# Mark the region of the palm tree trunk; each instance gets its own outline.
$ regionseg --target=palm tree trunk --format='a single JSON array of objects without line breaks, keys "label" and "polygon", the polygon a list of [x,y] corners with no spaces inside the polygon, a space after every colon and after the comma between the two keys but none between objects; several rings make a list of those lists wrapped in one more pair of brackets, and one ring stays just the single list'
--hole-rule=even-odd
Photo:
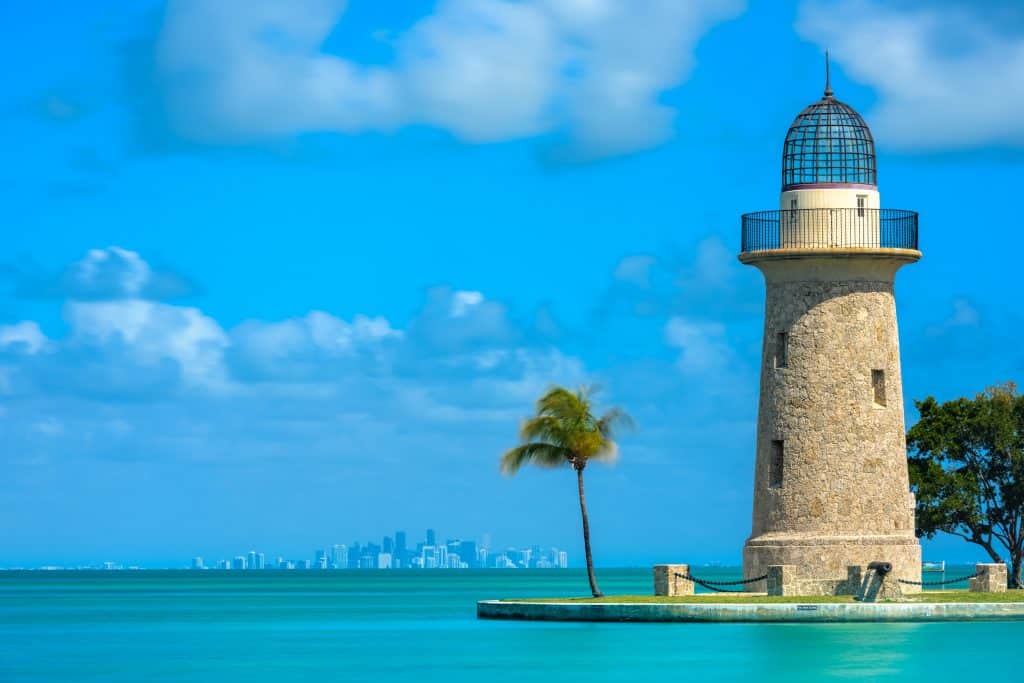
[{"label": "palm tree trunk", "polygon": [[580,507],[581,511],[586,563],[591,591],[594,597],[602,597],[602,594],[597,584],[594,572],[590,541],[590,534],[588,516],[585,502],[583,478],[583,467],[576,467]]}]

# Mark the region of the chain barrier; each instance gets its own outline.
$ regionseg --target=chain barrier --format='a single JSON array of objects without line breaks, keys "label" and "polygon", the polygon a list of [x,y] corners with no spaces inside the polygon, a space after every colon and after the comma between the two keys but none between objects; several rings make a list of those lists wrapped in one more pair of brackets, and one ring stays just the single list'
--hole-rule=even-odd
[{"label": "chain barrier", "polygon": [[[742,590],[734,590],[722,587],[750,584],[767,579],[767,574],[754,578],[731,581],[716,581],[700,579],[689,574],[676,573],[675,576],[694,583],[714,592],[746,592]],[[958,583],[982,576],[987,572],[983,569],[972,574],[938,581],[916,581],[904,579],[898,579],[899,583],[920,586],[940,586]]]},{"label": "chain barrier", "polygon": [[983,569],[973,574],[946,580],[936,581],[916,581],[904,579],[897,579],[900,583],[919,586],[941,586],[960,582],[979,577],[985,574],[987,570]]},{"label": "chain barrier", "polygon": [[734,590],[721,587],[728,586],[740,585],[758,582],[767,579],[767,574],[754,578],[731,581],[715,581],[698,579],[689,574],[685,574],[675,573],[676,578],[681,578],[689,581],[715,592],[732,592],[741,593],[745,590]]},{"label": "chain barrier", "polygon": [[[742,589],[736,590],[729,589],[722,586],[733,586],[754,583],[767,579],[767,574],[754,578],[731,581],[716,581],[700,579],[689,574],[676,573],[674,577],[684,579],[714,592],[746,592]],[[904,579],[898,579],[898,583],[920,586],[940,586],[958,583],[983,576],[986,572],[984,568],[972,574],[938,581],[916,581]]]}]

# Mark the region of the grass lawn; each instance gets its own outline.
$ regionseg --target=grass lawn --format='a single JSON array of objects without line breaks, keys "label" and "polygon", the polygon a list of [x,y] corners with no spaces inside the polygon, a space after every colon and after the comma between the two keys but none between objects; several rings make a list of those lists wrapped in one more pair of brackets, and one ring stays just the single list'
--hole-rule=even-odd
[{"label": "grass lawn", "polygon": [[[589,604],[618,603],[641,604],[694,604],[706,603],[729,604],[797,603],[803,604],[822,603],[849,603],[856,602],[852,596],[779,596],[715,594],[699,594],[701,595],[672,597],[645,595],[628,595],[606,596],[601,598],[579,597],[508,599],[502,602]],[[907,596],[906,602],[935,603],[969,603],[1024,602],[1024,590],[1012,590],[1001,593],[976,593],[965,590],[951,590],[947,591],[928,591]]]}]

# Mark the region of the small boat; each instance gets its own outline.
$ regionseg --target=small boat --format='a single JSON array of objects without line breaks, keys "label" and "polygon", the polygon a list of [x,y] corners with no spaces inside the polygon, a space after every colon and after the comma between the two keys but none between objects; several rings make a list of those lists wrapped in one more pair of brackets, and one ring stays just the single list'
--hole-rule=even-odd
[{"label": "small boat", "polygon": [[922,571],[927,572],[945,572],[945,561],[926,561],[922,563]]}]

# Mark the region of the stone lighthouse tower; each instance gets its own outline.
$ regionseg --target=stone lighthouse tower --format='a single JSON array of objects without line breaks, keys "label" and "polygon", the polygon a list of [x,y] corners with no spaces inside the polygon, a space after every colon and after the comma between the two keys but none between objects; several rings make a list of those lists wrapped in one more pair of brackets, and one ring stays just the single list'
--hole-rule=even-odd
[{"label": "stone lighthouse tower", "polygon": [[[790,565],[819,592],[832,593],[851,565],[864,566],[874,561],[892,562],[896,578],[920,580],[920,547],[914,533],[913,497],[909,490],[894,283],[897,270],[919,259],[916,212],[880,208],[874,141],[861,115],[833,96],[826,71],[825,95],[799,113],[786,135],[783,150],[780,209],[743,215],[741,263],[757,266],[766,280],[766,300],[758,421],[752,532],[744,547],[744,576],[762,576],[769,565]],[[764,590],[764,582],[751,588]]]}]

